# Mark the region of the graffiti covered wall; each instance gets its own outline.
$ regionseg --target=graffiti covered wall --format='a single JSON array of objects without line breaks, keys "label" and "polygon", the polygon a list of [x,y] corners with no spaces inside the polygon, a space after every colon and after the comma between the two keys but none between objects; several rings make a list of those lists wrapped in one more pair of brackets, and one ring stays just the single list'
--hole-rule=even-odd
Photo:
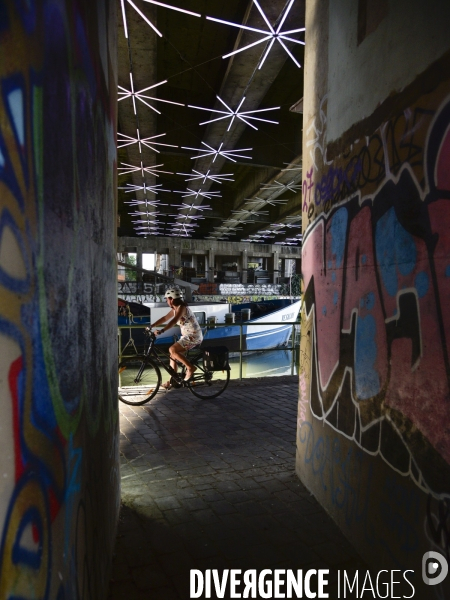
[{"label": "graffiti covered wall", "polygon": [[[377,127],[331,158],[327,153],[327,95],[323,94],[313,119],[304,124],[304,171],[303,192],[304,236],[302,262],[304,293],[302,327],[297,472],[369,562],[390,569],[415,569],[415,585],[421,588],[421,560],[425,551],[435,550],[449,559],[450,491],[450,271],[450,82],[441,79],[441,83],[378,123]],[[440,599],[448,594],[448,581],[427,591]],[[399,106],[406,101],[399,95]]]},{"label": "graffiti covered wall", "polygon": [[10,1],[0,2],[0,494],[0,598],[70,598],[99,599],[105,595],[117,519],[119,498],[115,335],[116,306],[115,237],[116,25],[115,2],[93,3],[74,0],[24,3]]}]

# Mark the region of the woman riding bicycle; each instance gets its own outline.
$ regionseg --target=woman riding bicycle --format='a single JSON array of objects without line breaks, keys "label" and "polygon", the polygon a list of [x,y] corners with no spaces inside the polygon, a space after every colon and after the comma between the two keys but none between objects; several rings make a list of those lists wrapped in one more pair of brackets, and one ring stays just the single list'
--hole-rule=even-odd
[{"label": "woman riding bicycle", "polygon": [[[155,332],[158,336],[172,327],[176,324],[180,326],[181,332],[181,338],[169,348],[169,352],[171,359],[170,363],[175,372],[177,369],[177,361],[185,365],[187,369],[186,374],[185,381],[189,381],[197,369],[185,356],[186,351],[200,344],[203,339],[201,328],[195,316],[189,307],[187,303],[183,300],[181,291],[174,288],[170,288],[165,293],[165,298],[171,310],[168,314],[151,324],[151,329],[166,322],[165,327]],[[167,388],[171,386],[169,381],[162,385]]]}]

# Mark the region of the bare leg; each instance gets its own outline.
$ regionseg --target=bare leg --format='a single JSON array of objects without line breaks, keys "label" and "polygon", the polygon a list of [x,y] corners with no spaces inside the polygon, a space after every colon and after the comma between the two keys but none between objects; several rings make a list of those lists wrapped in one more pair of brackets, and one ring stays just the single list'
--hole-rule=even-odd
[{"label": "bare leg", "polygon": [[[186,349],[177,342],[172,345],[169,349],[169,351],[171,358],[176,360],[185,365],[187,371],[187,375],[186,379],[190,378],[196,369],[185,356]],[[171,361],[171,366],[177,371],[177,366],[173,359]]]}]

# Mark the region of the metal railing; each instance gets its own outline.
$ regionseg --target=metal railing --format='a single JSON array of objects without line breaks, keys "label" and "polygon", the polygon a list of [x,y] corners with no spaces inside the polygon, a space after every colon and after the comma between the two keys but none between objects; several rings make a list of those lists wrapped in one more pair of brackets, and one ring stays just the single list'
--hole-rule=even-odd
[{"label": "metal railing", "polygon": [[[298,321],[293,323],[273,322],[255,323],[242,321],[244,322],[240,322],[217,324],[217,323],[212,326],[202,327],[202,331],[213,329],[229,327],[231,326],[240,328],[239,339],[239,350],[233,350],[229,353],[239,353],[239,380],[242,380],[242,375],[243,357],[244,353],[248,354],[272,352],[277,351],[291,351],[291,375],[294,375],[295,368],[296,364],[295,359],[296,351],[300,346],[300,324]],[[253,350],[243,349],[243,327],[261,326],[262,325],[278,325],[291,326],[290,345],[279,347]],[[118,325],[118,351],[119,361],[124,356],[130,356],[130,354],[125,355],[123,352],[128,346],[134,348],[136,355],[138,352],[131,334],[131,329],[143,329],[149,326],[148,324],[132,324],[128,325]],[[122,329],[130,330],[130,338],[122,349]],[[223,338],[224,344],[226,346],[226,338]],[[177,336],[173,336],[175,342]]]}]

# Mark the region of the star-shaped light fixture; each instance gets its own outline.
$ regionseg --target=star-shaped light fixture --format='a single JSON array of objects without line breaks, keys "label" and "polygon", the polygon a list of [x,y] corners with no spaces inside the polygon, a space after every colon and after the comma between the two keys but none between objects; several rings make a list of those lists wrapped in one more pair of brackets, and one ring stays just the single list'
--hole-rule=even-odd
[{"label": "star-shaped light fixture", "polygon": [[144,92],[157,87],[166,83],[167,83],[167,80],[162,81],[153,85],[138,91],[134,91],[134,86],[132,74],[130,71],[130,81],[131,89],[129,90],[119,85],[119,93],[118,91],[119,96],[118,101],[125,100],[123,99],[131,98],[133,103],[134,112],[135,116],[137,114],[136,103],[136,99],[140,101],[151,109],[158,114],[162,114],[157,109],[145,100],[150,100],[168,103],[181,106],[185,106],[184,104],[150,96],[144,95]]},{"label": "star-shaped light fixture", "polygon": [[[177,219],[184,219],[186,222],[189,218],[189,220],[193,220],[194,222],[195,223],[196,220],[201,220],[205,219],[205,217],[201,215],[192,215],[178,214],[176,215],[171,215],[169,216],[173,216]],[[189,226],[199,226],[196,224],[190,224]]]},{"label": "star-shaped light fixture", "polygon": [[150,193],[156,195],[161,191],[165,192],[169,192],[172,190],[163,189],[162,184],[158,184],[154,186],[148,186],[144,181],[144,185],[125,184],[127,185],[117,188],[120,189],[125,190],[125,193],[134,192],[141,190],[143,190],[145,194]]},{"label": "star-shaped light fixture", "polygon": [[286,204],[288,201],[288,199],[280,199],[254,197],[254,198],[250,199],[246,199],[247,204],[260,204],[262,201],[264,204],[268,204],[274,206],[277,204]]},{"label": "star-shaped light fixture", "polygon": [[242,155],[236,153],[244,152],[253,150],[252,148],[240,149],[226,150],[222,150],[223,142],[222,142],[217,150],[213,148],[204,142],[200,143],[205,146],[208,150],[195,148],[186,147],[182,147],[182,149],[192,150],[204,153],[190,159],[194,159],[201,158],[208,156],[214,156],[213,163],[219,155],[233,162],[237,162],[232,157],[240,158],[251,159],[251,157]]},{"label": "star-shaped light fixture", "polygon": [[144,211],[139,211],[137,210],[133,212],[128,213],[131,215],[129,216],[147,216],[147,218],[160,216],[159,215],[161,214],[157,211],[156,212]]},{"label": "star-shaped light fixture", "polygon": [[187,107],[220,114],[223,115],[222,116],[200,123],[200,125],[203,125],[225,119],[230,119],[230,122],[227,131],[229,131],[236,117],[257,131],[258,128],[248,120],[255,120],[273,124],[279,124],[279,122],[260,118],[252,116],[254,113],[258,113],[281,109],[277,107],[241,112],[240,109],[245,100],[245,95],[242,99],[237,109],[233,111],[218,95],[217,98],[227,110],[227,111],[212,109],[190,105]]},{"label": "star-shaped light fixture", "polygon": [[159,199],[151,200],[146,199],[142,200],[134,199],[130,201],[125,201],[124,203],[128,204],[131,206],[138,206],[142,205],[155,207],[162,206],[168,206],[168,204],[162,203]]},{"label": "star-shaped light fixture", "polygon": [[137,235],[143,235],[145,236],[150,235],[155,236],[159,235],[163,235],[163,233],[159,231],[151,230],[143,229],[145,230],[136,230]]},{"label": "star-shaped light fixture", "polygon": [[[138,224],[143,224],[155,226],[159,226],[162,224],[156,219],[158,218],[154,218],[152,219],[149,218],[145,219],[138,219],[131,222]],[[159,216],[159,213],[153,213],[157,216]],[[147,213],[150,214],[152,213]]]},{"label": "star-shaped light fixture", "polygon": [[236,211],[232,211],[232,213],[246,217],[249,216],[254,216],[269,215],[268,211],[256,211],[250,210],[243,209]]},{"label": "star-shaped light fixture", "polygon": [[145,175],[143,174],[147,173],[154,176],[159,177],[158,173],[173,174],[173,172],[162,171],[156,168],[163,167],[163,164],[156,165],[149,167],[144,167],[142,160],[140,166],[130,165],[126,163],[120,163],[123,167],[118,167],[118,175],[124,175],[140,171],[143,178]]},{"label": "star-shaped light fixture", "polygon": [[145,230],[154,232],[159,231],[162,229],[162,225],[155,225],[150,222],[145,223],[144,221],[143,224],[137,225],[134,230]]},{"label": "star-shaped light fixture", "polygon": [[183,222],[174,222],[176,223],[172,223],[171,226],[172,228],[176,227],[177,228],[184,227],[195,228],[199,226],[199,224],[195,222],[193,223]]},{"label": "star-shaped light fixture", "polygon": [[186,231],[177,231],[175,232],[166,234],[170,237],[192,237],[192,235]]},{"label": "star-shaped light fixture", "polygon": [[118,148],[122,148],[134,144],[139,144],[139,152],[142,153],[142,145],[143,145],[156,152],[159,153],[160,151],[152,146],[157,145],[176,148],[179,146],[153,141],[156,139],[162,137],[166,135],[165,133],[153,136],[146,138],[141,138],[140,135],[139,129],[137,129],[137,137],[135,138],[131,137],[119,132],[117,133],[118,139]]},{"label": "star-shaped light fixture", "polygon": [[200,172],[193,169],[191,174],[183,173],[176,173],[179,175],[185,176],[188,178],[184,181],[192,181],[200,179],[202,180],[202,184],[209,180],[218,183],[222,183],[222,181],[234,181],[234,179],[229,178],[233,174],[215,175],[210,175],[210,170],[208,170],[206,174]]},{"label": "star-shaped light fixture", "polygon": [[264,20],[268,28],[267,30],[260,29],[238,24],[207,16],[206,19],[254,32],[263,34],[265,36],[259,40],[223,56],[224,59],[262,43],[269,42],[257,69],[261,69],[276,40],[277,40],[299,69],[301,66],[287,47],[285,41],[293,42],[297,44],[306,45],[303,41],[292,38],[289,35],[305,31],[305,28],[299,28],[286,31],[282,31],[283,25],[290,11],[295,0],[291,0],[285,9],[276,30],[272,26],[263,10],[257,0],[253,1]]},{"label": "star-shaped light fixture", "polygon": [[286,184],[278,182],[276,179],[274,182],[269,184],[262,184],[261,189],[268,191],[283,191],[288,190],[294,192],[300,190],[303,186],[296,184],[294,180]]},{"label": "star-shaped light fixture", "polygon": [[187,204],[183,203],[180,205],[172,205],[175,207],[179,207],[184,210],[185,209],[190,209],[188,210],[194,209],[202,211],[205,210],[212,210],[212,208],[208,205],[203,205]]},{"label": "star-shaped light fixture", "polygon": [[136,230],[158,231],[162,229],[160,225],[155,225],[150,222],[148,222],[142,221],[141,224],[137,224],[135,228],[135,230]]},{"label": "star-shaped light fixture", "polygon": [[201,189],[197,190],[192,190],[189,188],[187,188],[186,191],[178,191],[174,190],[174,193],[178,193],[183,194],[183,198],[194,196],[195,198],[202,197],[210,200],[216,198],[220,198],[221,194],[218,192],[213,191],[213,192],[208,191],[204,192],[203,193]]},{"label": "star-shaped light fixture", "polygon": [[[135,10],[152,29],[159,37],[162,37],[162,34],[156,27],[140,9],[136,6],[132,0],[121,0],[121,5],[124,28],[125,37],[128,38],[128,30],[125,9],[125,1]],[[197,17],[201,17],[200,14],[183,9],[173,6],[162,3],[155,0],[144,0],[145,2],[180,12],[193,16]]]}]

